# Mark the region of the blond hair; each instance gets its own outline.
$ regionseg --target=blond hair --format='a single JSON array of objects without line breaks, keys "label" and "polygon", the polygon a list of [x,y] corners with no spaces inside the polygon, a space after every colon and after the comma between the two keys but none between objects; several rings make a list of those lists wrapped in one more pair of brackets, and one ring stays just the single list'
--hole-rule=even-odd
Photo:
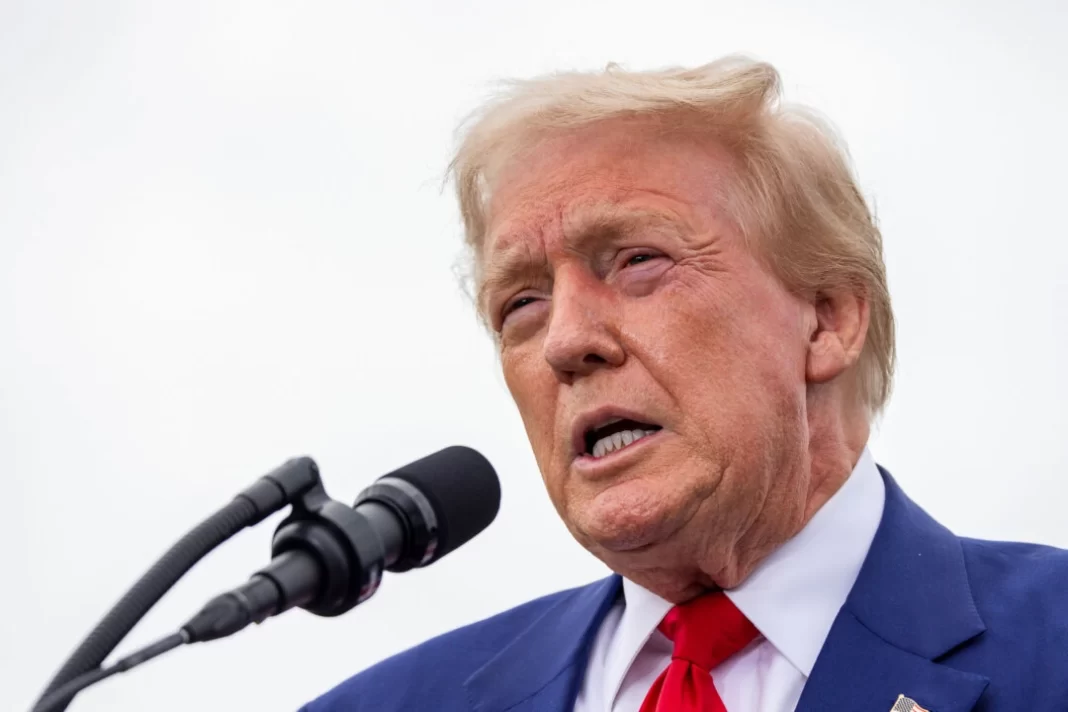
[{"label": "blond hair", "polygon": [[881,410],[889,396],[895,358],[894,325],[883,260],[881,234],[853,176],[847,151],[829,124],[806,109],[782,103],[780,75],[771,65],[742,57],[728,57],[694,69],[630,72],[611,64],[602,72],[565,73],[508,83],[507,88],[473,115],[464,127],[462,141],[449,169],[456,186],[467,244],[472,251],[476,283],[494,175],[510,158],[545,134],[583,127],[610,119],[647,116],[659,119],[668,130],[696,132],[710,136],[729,150],[738,165],[726,195],[729,215],[788,289],[813,299],[837,289],[864,294],[871,312],[864,348],[855,369],[855,392],[872,416]]}]

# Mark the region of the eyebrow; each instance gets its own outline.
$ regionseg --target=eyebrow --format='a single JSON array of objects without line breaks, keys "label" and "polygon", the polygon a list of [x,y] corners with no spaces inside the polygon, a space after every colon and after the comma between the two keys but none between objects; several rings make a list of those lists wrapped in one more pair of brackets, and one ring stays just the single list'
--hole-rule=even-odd
[{"label": "eyebrow", "polygon": [[[681,219],[668,212],[646,208],[638,208],[616,203],[601,203],[577,209],[572,215],[565,215],[563,224],[564,242],[569,250],[580,251],[594,241],[608,237],[626,237],[640,231],[670,229],[677,232]],[[497,240],[505,242],[505,246],[488,259],[484,267],[476,297],[476,303],[480,310],[486,312],[488,296],[513,284],[536,280],[547,272],[544,254],[535,254],[524,237],[524,232],[520,232],[498,236]]]}]

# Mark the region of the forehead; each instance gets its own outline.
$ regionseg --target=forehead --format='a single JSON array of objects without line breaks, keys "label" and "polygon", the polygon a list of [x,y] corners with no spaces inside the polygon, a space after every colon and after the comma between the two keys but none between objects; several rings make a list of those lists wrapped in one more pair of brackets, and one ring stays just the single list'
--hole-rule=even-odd
[{"label": "forehead", "polygon": [[507,253],[536,249],[549,247],[554,243],[577,237],[591,229],[620,229],[629,224],[654,224],[670,218],[684,219],[687,213],[715,211],[722,202],[724,187],[734,165],[729,153],[713,140],[692,133],[666,133],[649,120],[621,119],[601,123],[537,140],[494,173],[487,215],[487,232],[481,249],[483,265],[488,265]]}]

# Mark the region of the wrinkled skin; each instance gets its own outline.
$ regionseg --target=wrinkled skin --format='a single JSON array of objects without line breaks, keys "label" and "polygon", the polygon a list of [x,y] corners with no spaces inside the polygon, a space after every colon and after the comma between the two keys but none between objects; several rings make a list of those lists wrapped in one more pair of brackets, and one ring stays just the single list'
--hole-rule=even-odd
[{"label": "wrinkled skin", "polygon": [[[862,294],[834,293],[807,299],[789,292],[749,247],[724,210],[722,194],[735,169],[730,156],[711,139],[659,133],[638,119],[619,119],[542,139],[503,169],[493,187],[487,236],[480,255],[485,277],[479,304],[498,333],[504,377],[517,405],[552,502],[574,537],[609,567],[672,601],[684,601],[709,588],[738,586],[761,559],[799,531],[848,476],[868,437],[867,415],[849,387],[847,377],[863,346],[869,310]],[[621,411],[662,430],[601,460],[575,452],[574,428],[582,415]]]}]

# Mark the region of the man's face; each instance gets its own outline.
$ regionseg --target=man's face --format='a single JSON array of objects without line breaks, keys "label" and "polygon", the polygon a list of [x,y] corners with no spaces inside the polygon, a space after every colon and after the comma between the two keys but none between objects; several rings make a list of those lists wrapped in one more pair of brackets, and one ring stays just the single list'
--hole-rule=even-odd
[{"label": "man's face", "polygon": [[[757,535],[754,526],[790,529],[803,517],[806,484],[798,476],[806,449],[806,349],[810,328],[808,304],[789,293],[758,259],[720,206],[733,167],[726,153],[707,141],[660,137],[639,123],[616,120],[542,141],[521,160],[514,160],[495,183],[482,259],[485,279],[480,302],[499,335],[504,376],[519,410],[552,501],[575,538],[617,571],[650,585],[662,571],[696,565],[696,558],[729,560],[732,550]],[[731,572],[694,573],[708,584],[731,580]]]}]

